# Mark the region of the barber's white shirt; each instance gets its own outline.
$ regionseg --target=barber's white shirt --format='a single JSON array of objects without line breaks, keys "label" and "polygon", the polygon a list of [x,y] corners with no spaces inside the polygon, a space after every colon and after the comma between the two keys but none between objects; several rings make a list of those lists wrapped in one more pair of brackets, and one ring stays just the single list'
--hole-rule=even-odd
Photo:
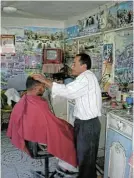
[{"label": "barber's white shirt", "polygon": [[102,102],[101,91],[96,77],[89,69],[81,74],[72,82],[66,85],[62,84],[58,84],[54,82],[53,81],[52,91],[52,95],[53,97],[57,95],[65,97],[68,99],[75,99],[75,105],[74,112],[74,116],[82,120],[86,120],[94,118],[98,116],[101,116],[101,112]]}]

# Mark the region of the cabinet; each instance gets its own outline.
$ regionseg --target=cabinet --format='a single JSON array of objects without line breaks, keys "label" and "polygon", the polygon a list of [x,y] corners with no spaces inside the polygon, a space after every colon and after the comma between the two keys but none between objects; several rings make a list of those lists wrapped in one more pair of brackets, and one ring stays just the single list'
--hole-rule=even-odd
[{"label": "cabinet", "polygon": [[130,174],[130,169],[129,160],[132,153],[132,131],[133,127],[132,126],[132,122],[120,117],[121,111],[117,111],[119,112],[115,114],[113,110],[113,114],[112,112],[108,113],[107,118],[107,132],[106,130],[107,135],[105,153],[105,161],[104,178],[129,178]]},{"label": "cabinet", "polygon": [[99,142],[98,157],[103,157],[105,153],[104,154],[105,150],[105,146],[106,134],[106,122],[107,118],[106,115],[102,114],[101,118],[100,116],[99,118],[101,125],[100,139]]}]

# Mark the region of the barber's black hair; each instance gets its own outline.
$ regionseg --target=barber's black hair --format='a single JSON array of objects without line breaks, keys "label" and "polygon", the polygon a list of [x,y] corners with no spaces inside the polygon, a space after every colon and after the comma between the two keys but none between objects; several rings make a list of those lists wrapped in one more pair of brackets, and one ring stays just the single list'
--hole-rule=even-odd
[{"label": "barber's black hair", "polygon": [[42,83],[38,81],[33,79],[30,75],[27,79],[26,84],[26,89],[32,89],[35,85],[40,84]]},{"label": "barber's black hair", "polygon": [[91,59],[89,55],[84,53],[80,53],[80,54],[75,55],[81,58],[79,59],[81,60],[79,60],[81,64],[86,64],[87,68],[87,70],[91,69]]}]

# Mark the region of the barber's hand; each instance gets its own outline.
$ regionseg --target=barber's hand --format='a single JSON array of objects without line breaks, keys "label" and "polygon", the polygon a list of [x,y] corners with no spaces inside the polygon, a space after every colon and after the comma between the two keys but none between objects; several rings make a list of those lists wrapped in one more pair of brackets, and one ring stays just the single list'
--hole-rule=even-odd
[{"label": "barber's hand", "polygon": [[40,74],[34,74],[32,75],[33,79],[34,79],[42,83],[44,82],[46,78],[45,79],[44,75]]},{"label": "barber's hand", "polygon": [[52,88],[53,84],[52,82],[44,77],[44,75],[40,74],[33,74],[32,77],[36,80],[37,80],[42,83],[45,84],[46,87],[48,88]]}]

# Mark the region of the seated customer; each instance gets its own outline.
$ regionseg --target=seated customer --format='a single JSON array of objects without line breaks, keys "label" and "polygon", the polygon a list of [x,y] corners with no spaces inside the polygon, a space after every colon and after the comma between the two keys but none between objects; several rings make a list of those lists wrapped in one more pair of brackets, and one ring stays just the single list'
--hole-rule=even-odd
[{"label": "seated customer", "polygon": [[28,141],[40,143],[48,145],[47,146],[47,151],[51,154],[75,167],[77,166],[76,156],[76,152],[74,142],[73,131],[73,127],[65,121],[58,118],[54,116],[54,115],[50,110],[48,105],[46,101],[41,97],[44,92],[45,88],[44,84],[41,83],[35,80],[31,77],[28,77],[26,84],[27,89],[27,93],[23,96],[15,106],[12,111],[8,128],[7,134],[11,139],[12,144],[23,151],[24,151],[28,152],[25,146],[25,140]]}]

